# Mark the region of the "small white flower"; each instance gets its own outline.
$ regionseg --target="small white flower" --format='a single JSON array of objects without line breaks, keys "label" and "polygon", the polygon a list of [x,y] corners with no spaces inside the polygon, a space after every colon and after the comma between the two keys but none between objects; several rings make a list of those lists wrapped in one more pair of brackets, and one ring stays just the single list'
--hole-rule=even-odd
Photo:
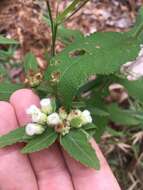
[{"label": "small white flower", "polygon": [[44,98],[46,99],[42,99],[40,102],[42,112],[47,113],[45,114],[49,114],[52,113],[53,109],[52,100],[49,98]]},{"label": "small white flower", "polygon": [[31,105],[26,111],[27,114],[30,115],[35,114],[41,111],[40,110],[40,109],[34,105]]},{"label": "small white flower", "polygon": [[71,127],[80,128],[82,125],[82,120],[81,115],[82,117],[82,112],[80,110],[76,109],[77,110],[72,110],[69,114],[67,119],[70,123]]},{"label": "small white flower", "polygon": [[57,113],[54,113],[50,114],[47,118],[47,124],[50,125],[54,125],[52,126],[60,124],[62,122],[59,115]]},{"label": "small white flower", "polygon": [[30,136],[32,136],[38,134],[42,134],[43,133],[45,129],[40,125],[32,123],[31,123],[27,124],[27,125],[25,129],[26,134]]},{"label": "small white flower", "polygon": [[90,112],[88,110],[84,110],[81,115],[82,123],[82,125],[89,124],[87,123],[92,123],[92,118]]},{"label": "small white flower", "polygon": [[71,127],[67,126],[63,128],[61,132],[62,135],[64,136],[70,132],[70,128]]},{"label": "small white flower", "polygon": [[30,108],[28,108],[26,112],[28,113],[26,114],[29,114],[32,118],[32,122],[35,122],[41,124],[45,124],[47,120],[47,116],[43,113],[41,112],[39,108],[38,109],[35,105],[31,105],[33,106],[30,106]]},{"label": "small white flower", "polygon": [[88,110],[84,110],[82,113],[82,115],[86,117],[86,116],[90,116],[91,115],[89,111]]},{"label": "small white flower", "polygon": [[70,121],[78,117],[80,117],[82,112],[81,111],[77,109],[78,110],[72,110],[69,114],[67,118],[68,121]]},{"label": "small white flower", "polygon": [[38,114],[34,115],[32,115],[32,121],[40,124],[46,124],[47,120],[47,117],[44,113],[40,112]]}]

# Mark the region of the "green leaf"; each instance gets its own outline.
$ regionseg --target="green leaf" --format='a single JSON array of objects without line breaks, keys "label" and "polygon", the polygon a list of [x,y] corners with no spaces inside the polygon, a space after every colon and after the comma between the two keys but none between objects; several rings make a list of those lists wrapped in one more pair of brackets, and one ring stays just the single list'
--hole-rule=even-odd
[{"label": "green leaf", "polygon": [[37,71],[38,69],[38,64],[37,60],[35,56],[32,52],[29,52],[29,54],[28,52],[24,58],[24,68],[26,73],[28,73],[30,71]]},{"label": "green leaf", "polygon": [[75,159],[81,163],[88,167],[97,169],[98,170],[100,166],[99,163],[99,161],[96,155],[95,150],[94,150],[89,142],[86,134],[81,131],[83,130],[72,130],[71,132],[64,136],[61,136],[60,141],[61,146]]},{"label": "green leaf", "polygon": [[30,140],[28,144],[22,149],[22,153],[27,154],[25,153],[30,153],[39,151],[43,149],[47,148],[53,144],[56,140],[58,136],[58,134],[53,130],[55,129],[49,128],[43,133],[44,134],[35,137],[34,139]]},{"label": "green leaf", "polygon": [[0,148],[7,147],[5,146],[16,144],[14,143],[21,142],[25,142],[29,139],[31,138],[25,134],[25,127],[22,127],[17,129],[13,131],[12,131],[5,135],[1,136],[0,137]]},{"label": "green leaf", "polygon": [[100,108],[94,107],[93,106],[89,108],[89,109],[92,114],[92,115],[96,116],[107,117],[109,116],[109,113],[107,111]]},{"label": "green leaf", "polygon": [[12,48],[9,48],[8,51],[0,50],[0,59],[2,62],[3,63],[7,63],[7,62],[13,54],[14,53]]},{"label": "green leaf", "polygon": [[60,96],[63,104],[68,107],[71,106],[72,99],[76,94],[79,88],[85,84],[88,80],[89,76],[97,74],[104,75],[111,74],[119,71],[122,64],[124,64],[129,61],[133,61],[137,56],[139,52],[140,48],[140,44],[143,44],[143,39],[139,38],[136,38],[131,35],[131,31],[122,33],[112,32],[99,32],[95,33],[90,36],[74,42],[70,45],[62,52],[60,53],[51,60],[51,63],[46,72],[45,75],[46,80],[52,80],[55,73],[59,76],[58,80],[57,89]]},{"label": "green leaf", "polygon": [[5,77],[7,75],[7,71],[3,64],[0,64],[0,77]]},{"label": "green leaf", "polygon": [[53,93],[54,90],[49,84],[47,81],[43,80],[40,84],[40,85],[36,87],[36,92],[39,96],[41,99],[48,96],[52,96],[50,95],[55,93]]},{"label": "green leaf", "polygon": [[129,111],[131,110],[126,110],[121,108],[117,105],[115,104],[113,104],[107,107],[108,111],[110,114],[110,120],[111,120],[116,123],[118,124],[125,125],[138,125],[140,122],[140,120],[135,117],[136,116]]},{"label": "green leaf", "polygon": [[97,143],[99,143],[101,139],[102,136],[106,130],[107,124],[108,126],[108,120],[109,122],[108,117],[98,116],[96,116],[95,119],[95,121],[94,121],[97,127],[97,129],[95,131],[94,138],[95,138]]},{"label": "green leaf", "polygon": [[139,35],[142,39],[142,36],[140,36],[142,34],[143,30],[143,23],[142,25],[143,17],[143,7],[141,7],[139,11],[138,16],[136,20],[136,22],[134,26],[131,31],[131,35],[134,37],[138,37]]},{"label": "green leaf", "polygon": [[18,42],[12,39],[9,39],[2,36],[0,36],[0,44],[3,45],[13,45],[18,44]]},{"label": "green leaf", "polygon": [[94,123],[90,123],[83,126],[84,131],[85,130],[87,130],[96,129],[97,127]]},{"label": "green leaf", "polygon": [[8,82],[3,82],[5,83],[0,83],[0,100],[9,100],[9,98],[13,92],[14,92],[19,89],[23,88],[23,85],[21,84],[16,84]]},{"label": "green leaf", "polygon": [[114,137],[121,137],[125,136],[124,132],[120,131],[115,131],[117,130],[110,128],[112,127],[107,127],[107,130],[106,131]]},{"label": "green leaf", "polygon": [[77,41],[78,40],[82,40],[80,39],[84,38],[81,32],[77,30],[74,30],[68,29],[63,26],[59,26],[58,31],[57,37],[64,43],[66,44],[70,44],[72,42],[76,40]]},{"label": "green leaf", "polygon": [[135,118],[139,119],[142,124],[143,122],[143,111],[131,111],[132,114],[134,114]]}]

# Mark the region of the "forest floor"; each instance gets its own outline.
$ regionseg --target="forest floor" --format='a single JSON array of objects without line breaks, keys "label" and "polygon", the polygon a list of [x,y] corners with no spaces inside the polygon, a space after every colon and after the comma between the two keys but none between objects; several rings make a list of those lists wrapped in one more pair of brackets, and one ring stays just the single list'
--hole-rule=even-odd
[{"label": "forest floor", "polygon": [[[50,29],[42,20],[42,14],[46,11],[47,7],[44,1],[36,0],[34,2],[31,0],[1,0],[0,5],[0,34],[4,34],[5,36],[14,38],[19,40],[21,45],[20,49],[16,52],[15,56],[15,60],[19,59],[20,60],[26,52],[33,51],[37,57],[39,61],[40,66],[44,67],[45,63],[43,60],[43,54],[44,50],[50,48],[50,42],[51,36]],[[123,132],[128,131],[127,135],[123,136],[115,136],[106,132],[102,137],[101,143],[101,147],[121,186],[122,190],[143,190],[143,143],[143,132],[134,130],[132,131],[128,127],[120,126]],[[92,0],[83,8],[65,23],[66,27],[72,29],[76,29],[81,31],[85,36],[97,31],[125,31],[129,29],[135,22],[137,13],[139,8],[143,2],[140,0]],[[8,67],[11,76],[13,77],[22,76],[22,72],[21,68],[15,68],[9,69]],[[67,0],[64,0],[60,2],[59,11],[63,10],[63,8],[71,1]],[[51,0],[51,4],[53,8],[53,14],[56,14],[57,4],[55,0]],[[57,44],[57,51],[60,51],[62,48],[62,44]]]}]

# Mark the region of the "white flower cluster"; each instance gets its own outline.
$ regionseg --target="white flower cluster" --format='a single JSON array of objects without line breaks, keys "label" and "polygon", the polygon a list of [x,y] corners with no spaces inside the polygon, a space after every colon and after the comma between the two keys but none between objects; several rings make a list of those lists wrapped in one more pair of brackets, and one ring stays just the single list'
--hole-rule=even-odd
[{"label": "white flower cluster", "polygon": [[60,133],[63,135],[69,133],[70,129],[73,128],[78,128],[89,123],[92,123],[92,118],[89,111],[88,110],[84,110],[83,112],[79,110],[72,110],[68,115],[67,112],[62,108],[60,108],[57,113],[56,110],[56,104],[54,99],[47,98],[41,100],[40,103],[41,108],[36,107],[38,106],[32,105],[27,109],[26,113],[31,116],[32,122],[28,124],[27,125],[25,129],[26,130],[26,134],[30,136],[41,134],[45,131],[46,127],[54,127],[55,131]]}]

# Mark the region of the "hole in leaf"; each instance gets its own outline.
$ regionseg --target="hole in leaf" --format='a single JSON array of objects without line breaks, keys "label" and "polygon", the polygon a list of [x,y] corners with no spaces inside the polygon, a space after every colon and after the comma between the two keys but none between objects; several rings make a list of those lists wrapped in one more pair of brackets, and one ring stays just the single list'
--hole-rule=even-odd
[{"label": "hole in leaf", "polygon": [[60,64],[61,63],[60,60],[55,60],[54,64],[55,66]]},{"label": "hole in leaf", "polygon": [[99,45],[94,46],[97,48],[95,49],[100,49],[102,47]]},{"label": "hole in leaf", "polygon": [[72,58],[84,55],[86,52],[87,51],[83,49],[79,49],[74,51],[73,51],[69,53],[69,56]]},{"label": "hole in leaf", "polygon": [[51,74],[52,82],[59,82],[60,76],[60,72],[56,71],[58,72],[54,72]]}]

